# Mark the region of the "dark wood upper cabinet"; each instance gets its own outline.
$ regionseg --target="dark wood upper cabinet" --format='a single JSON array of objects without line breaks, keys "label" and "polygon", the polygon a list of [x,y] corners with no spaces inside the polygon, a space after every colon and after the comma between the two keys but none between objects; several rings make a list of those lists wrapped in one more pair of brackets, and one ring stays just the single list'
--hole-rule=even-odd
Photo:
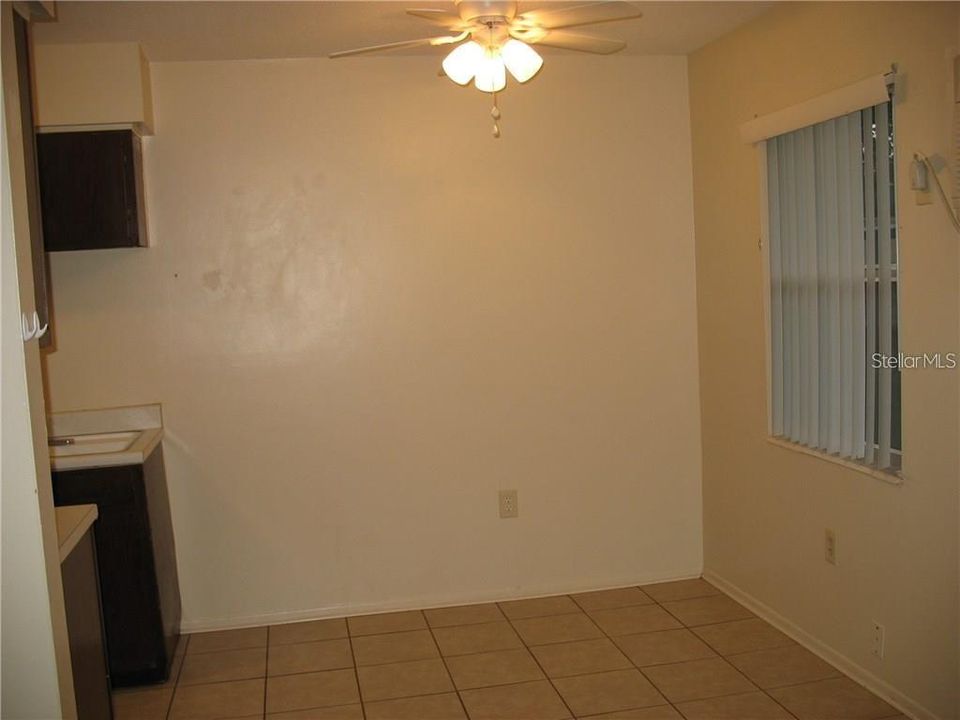
[{"label": "dark wood upper cabinet", "polygon": [[47,252],[146,246],[146,234],[141,165],[141,140],[133,130],[106,130],[108,131],[46,132],[37,135],[37,146],[44,245]]}]

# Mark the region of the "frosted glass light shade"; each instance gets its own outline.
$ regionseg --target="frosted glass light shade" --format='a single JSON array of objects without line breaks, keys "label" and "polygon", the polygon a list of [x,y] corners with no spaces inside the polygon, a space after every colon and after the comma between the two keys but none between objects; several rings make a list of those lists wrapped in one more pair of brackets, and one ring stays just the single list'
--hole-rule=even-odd
[{"label": "frosted glass light shade", "polygon": [[473,79],[485,56],[484,50],[476,41],[470,41],[458,46],[446,56],[442,63],[442,67],[446,75],[457,84],[465,85]]},{"label": "frosted glass light shade", "polygon": [[518,82],[523,83],[532,78],[541,68],[543,64],[543,59],[535,50],[525,43],[511,38],[503,46],[500,51],[505,67]]},{"label": "frosted glass light shade", "polygon": [[476,88],[484,92],[492,93],[502,91],[506,84],[506,73],[504,61],[498,49],[486,49],[476,70],[475,83]]}]

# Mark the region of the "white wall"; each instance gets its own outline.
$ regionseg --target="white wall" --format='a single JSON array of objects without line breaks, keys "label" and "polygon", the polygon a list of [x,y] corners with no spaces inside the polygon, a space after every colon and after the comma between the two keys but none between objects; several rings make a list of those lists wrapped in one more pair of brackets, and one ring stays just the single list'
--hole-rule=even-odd
[{"label": "white wall", "polygon": [[37,341],[21,342],[21,313],[31,316],[34,310],[33,286],[22,133],[12,7],[2,6],[2,103],[0,107],[0,308],[0,359],[0,400],[0,568],[0,717],[21,720],[60,718],[70,720],[76,716],[49,465],[47,458],[40,359]]},{"label": "white wall", "polygon": [[[904,484],[898,488],[853,470],[765,442],[767,425],[762,262],[757,246],[761,215],[758,151],[741,143],[737,128],[745,121],[882,72],[896,62],[901,79],[895,103],[900,264],[900,347],[906,354],[958,351],[958,241],[941,204],[917,205],[909,188],[909,166],[913,151],[950,158],[953,66],[959,6],[955,3],[787,3],[695,53],[690,60],[698,278],[700,363],[703,421],[705,570],[771,609],[859,675],[921,717],[957,718],[958,714],[958,432],[958,371],[906,370],[903,374]],[[886,626],[886,654],[882,661],[870,655],[873,621]],[[825,527],[839,534],[839,567],[823,560]]]},{"label": "white wall", "polygon": [[24,353],[11,345],[18,340],[20,309],[9,187],[9,175],[5,123],[0,123],[3,147],[2,158],[3,187],[2,198],[2,296],[2,323],[4,342],[2,357],[2,446],[0,450],[2,461],[2,495],[0,499],[2,538],[2,620],[0,624],[0,667],[2,671],[2,714],[6,717],[58,718],[61,708],[39,510],[36,500],[37,475],[34,463],[24,358]]},{"label": "white wall", "polygon": [[[550,58],[540,78],[501,97],[503,138],[490,138],[489,97],[438,78],[433,57],[153,64],[156,135],[145,143],[152,249],[57,254],[51,259],[57,347],[47,363],[52,407],[57,410],[161,401],[167,430],[166,454],[187,629],[532,594],[694,575],[701,569],[700,442],[689,116],[685,58]],[[497,518],[497,489],[518,488],[520,519]]]}]

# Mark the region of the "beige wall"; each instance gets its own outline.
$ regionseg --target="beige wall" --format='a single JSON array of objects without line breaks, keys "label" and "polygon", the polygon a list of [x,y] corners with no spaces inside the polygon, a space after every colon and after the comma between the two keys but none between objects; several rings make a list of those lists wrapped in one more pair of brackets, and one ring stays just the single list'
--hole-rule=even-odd
[{"label": "beige wall", "polygon": [[[775,611],[801,631],[859,667],[917,714],[957,718],[958,380],[957,371],[906,371],[903,378],[904,485],[898,488],[857,472],[767,443],[762,266],[757,244],[761,215],[757,151],[739,143],[740,123],[882,71],[897,63],[904,82],[895,104],[901,241],[901,333],[904,353],[958,350],[958,242],[941,205],[915,206],[908,184],[909,161],[914,150],[949,158],[952,105],[952,57],[956,53],[958,4],[872,4],[793,4],[782,6],[692,55],[690,62],[704,471],[705,569]],[[873,620],[886,626],[886,657],[881,662],[869,654]],[[839,567],[823,562],[824,528],[839,532]]]},{"label": "beige wall", "polygon": [[[436,78],[436,61],[428,56],[366,59],[153,64],[156,135],[145,144],[152,249],[53,255],[51,259],[57,350],[48,359],[50,397],[56,410],[161,401],[167,430],[165,445],[187,628],[552,592],[695,575],[701,566],[699,406],[688,96],[685,58],[550,58],[540,78],[502,96],[503,139],[490,138],[489,97]],[[497,489],[518,488],[520,519],[497,518]]]}]

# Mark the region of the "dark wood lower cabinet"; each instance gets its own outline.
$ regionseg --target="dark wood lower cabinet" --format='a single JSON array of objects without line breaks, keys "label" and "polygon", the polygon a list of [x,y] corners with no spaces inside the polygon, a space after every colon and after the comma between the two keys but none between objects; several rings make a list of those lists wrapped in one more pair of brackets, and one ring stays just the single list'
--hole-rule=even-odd
[{"label": "dark wood lower cabinet", "polygon": [[98,510],[96,540],[101,594],[111,680],[114,687],[131,686],[165,681],[168,677],[179,634],[181,610],[173,534],[161,446],[157,446],[142,465],[81,469],[53,473],[55,505],[97,504]]},{"label": "dark wood lower cabinet", "polygon": [[96,554],[94,543],[94,529],[87,532],[62,563],[61,570],[78,720],[111,720],[112,714],[110,687],[104,644]]}]

